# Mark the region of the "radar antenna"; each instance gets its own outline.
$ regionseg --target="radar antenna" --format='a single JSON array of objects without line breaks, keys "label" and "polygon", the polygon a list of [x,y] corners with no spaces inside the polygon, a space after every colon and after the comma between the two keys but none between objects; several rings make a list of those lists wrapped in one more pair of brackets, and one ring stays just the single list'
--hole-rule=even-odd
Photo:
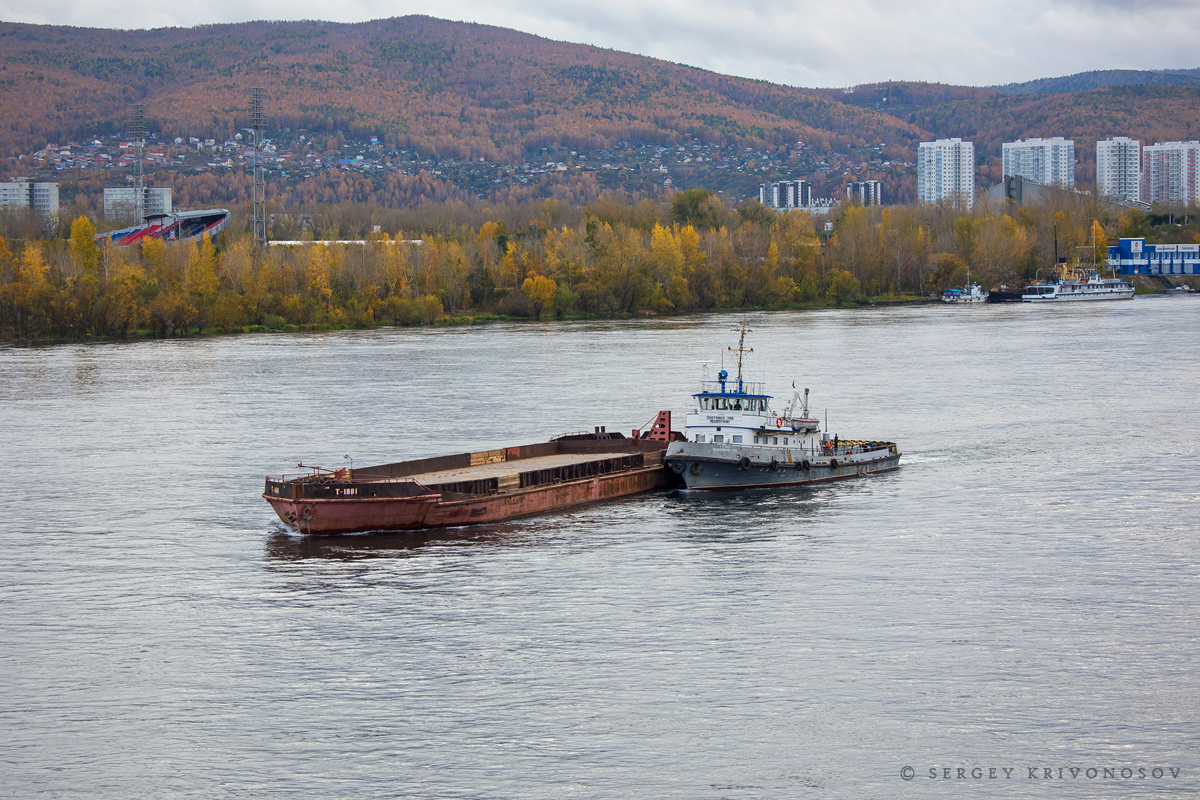
[{"label": "radar antenna", "polygon": [[739,392],[742,392],[743,364],[744,355],[753,352],[753,348],[748,349],[744,347],[745,334],[753,332],[744,322],[739,329],[730,329],[740,334],[739,346],[736,350],[731,347],[727,349],[738,354],[738,378]]}]

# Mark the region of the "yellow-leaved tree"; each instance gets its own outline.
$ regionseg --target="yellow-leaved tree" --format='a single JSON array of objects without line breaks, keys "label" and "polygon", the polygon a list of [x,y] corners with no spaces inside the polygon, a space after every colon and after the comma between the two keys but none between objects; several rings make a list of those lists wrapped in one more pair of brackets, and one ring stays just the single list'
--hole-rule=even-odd
[{"label": "yellow-leaved tree", "polygon": [[555,280],[540,275],[526,278],[522,286],[522,291],[529,299],[535,315],[540,319],[546,309],[552,307],[557,287]]},{"label": "yellow-leaved tree", "polygon": [[99,249],[95,242],[96,232],[96,226],[86,216],[79,216],[72,222],[69,240],[70,251],[79,273],[94,276],[99,258]]}]

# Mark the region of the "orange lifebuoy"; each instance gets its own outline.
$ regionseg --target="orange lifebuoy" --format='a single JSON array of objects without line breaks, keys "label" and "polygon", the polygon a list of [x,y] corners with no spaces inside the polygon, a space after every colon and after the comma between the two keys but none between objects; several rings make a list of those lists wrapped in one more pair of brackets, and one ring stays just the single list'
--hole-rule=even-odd
[{"label": "orange lifebuoy", "polygon": [[777,427],[782,427],[783,425],[783,418],[781,417],[777,417],[775,423]]}]

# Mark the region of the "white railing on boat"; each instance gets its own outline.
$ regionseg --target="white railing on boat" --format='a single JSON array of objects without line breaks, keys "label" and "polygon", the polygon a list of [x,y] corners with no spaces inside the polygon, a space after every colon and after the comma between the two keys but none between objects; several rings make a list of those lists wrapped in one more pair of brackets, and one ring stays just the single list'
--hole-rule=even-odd
[{"label": "white railing on boat", "polygon": [[[701,393],[706,393],[714,395],[738,395],[738,382],[736,378],[732,378],[724,382],[718,381],[700,381]],[[743,381],[741,394],[763,397],[769,397],[765,391],[765,382]]]}]

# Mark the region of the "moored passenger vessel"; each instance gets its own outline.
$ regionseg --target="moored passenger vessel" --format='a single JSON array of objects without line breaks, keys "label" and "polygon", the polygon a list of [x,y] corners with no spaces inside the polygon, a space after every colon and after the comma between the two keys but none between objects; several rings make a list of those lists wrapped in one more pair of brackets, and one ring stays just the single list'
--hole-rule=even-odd
[{"label": "moored passenger vessel", "polygon": [[830,436],[821,430],[819,420],[809,414],[807,388],[802,395],[796,391],[787,407],[777,414],[771,407],[772,396],[765,393],[764,384],[743,379],[743,357],[750,352],[744,345],[749,328],[741,327],[738,350],[738,373],[735,380],[722,368],[715,381],[702,380],[700,391],[692,396],[697,406],[686,418],[685,440],[669,443],[665,458],[669,470],[680,477],[689,489],[716,490],[818,483],[889,471],[897,468],[901,454],[894,442]]},{"label": "moored passenger vessel", "polygon": [[1091,273],[1079,278],[1065,278],[1055,281],[1036,283],[1026,286],[1021,296],[1022,302],[1036,303],[1133,299],[1135,291],[1134,286],[1128,281],[1117,278],[1106,278],[1097,273]]}]

